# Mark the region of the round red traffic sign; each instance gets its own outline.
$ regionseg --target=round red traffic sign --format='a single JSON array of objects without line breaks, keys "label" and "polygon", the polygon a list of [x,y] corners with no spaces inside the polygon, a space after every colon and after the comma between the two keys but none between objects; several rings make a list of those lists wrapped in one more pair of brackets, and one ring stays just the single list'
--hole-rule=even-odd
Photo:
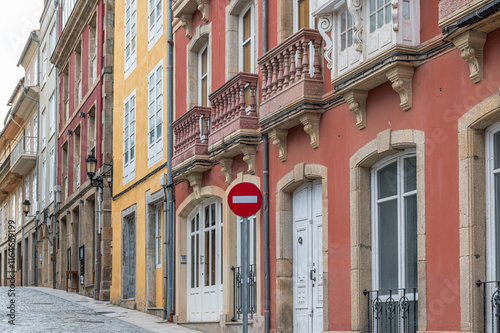
[{"label": "round red traffic sign", "polygon": [[229,193],[228,198],[228,203],[231,210],[237,215],[241,217],[248,217],[253,215],[258,212],[261,207],[262,203],[262,196],[261,192],[257,186],[251,183],[244,182],[238,184],[233,187]]}]

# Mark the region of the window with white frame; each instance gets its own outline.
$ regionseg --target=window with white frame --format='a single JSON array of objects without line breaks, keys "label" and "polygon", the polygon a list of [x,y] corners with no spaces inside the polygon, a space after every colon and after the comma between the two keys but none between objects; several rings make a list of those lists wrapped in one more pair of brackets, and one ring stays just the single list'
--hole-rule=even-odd
[{"label": "window with white frame", "polygon": [[45,122],[46,117],[45,108],[42,112],[41,117],[41,139],[42,147],[45,147],[46,141],[46,135],[45,131],[46,125],[46,120]]},{"label": "window with white frame", "polygon": [[163,0],[149,0],[148,13],[149,13],[148,20],[149,29],[148,36],[148,46],[149,50],[152,48],[161,36],[163,32]]},{"label": "window with white frame", "polygon": [[33,175],[32,187],[33,199],[31,206],[32,216],[36,212],[37,206],[37,172],[36,169]]},{"label": "window with white frame", "polygon": [[152,166],[163,158],[163,77],[163,60],[161,60],[153,70],[149,73],[148,80],[148,168]]},{"label": "window with white frame", "polygon": [[81,165],[79,162],[76,167],[76,188],[79,188],[81,184]]},{"label": "window with white frame", "polygon": [[254,39],[255,34],[254,23],[254,5],[249,5],[244,9],[239,17],[239,68],[240,72],[253,73],[254,71],[254,63],[255,43]]},{"label": "window with white frame", "polygon": [[487,237],[486,241],[487,269],[487,281],[500,281],[500,123],[497,123],[486,130],[486,184],[487,216],[486,233]]},{"label": "window with white frame", "polygon": [[55,92],[53,92],[49,99],[49,122],[50,126],[49,131],[49,137],[50,137],[55,133],[56,121],[56,105]]},{"label": "window with white frame", "polygon": [[42,171],[41,188],[41,199],[42,207],[45,207],[45,201],[46,183],[46,160],[44,159],[42,163],[42,168],[41,173]]},{"label": "window with white frame", "polygon": [[[419,42],[419,20],[414,17],[419,11],[420,1],[400,0],[368,0],[352,1],[351,6],[347,6],[346,2],[341,0],[327,0],[322,3],[318,1],[317,10],[315,4],[309,8],[320,21],[317,27],[326,42],[324,49],[325,58],[332,69],[332,79],[343,74],[363,62],[375,57],[388,48],[397,44],[416,46]],[[297,15],[295,15],[294,28],[299,26]],[[309,28],[314,28],[314,20],[310,20]],[[296,6],[297,11],[302,1],[299,0]]]},{"label": "window with white frame", "polygon": [[155,220],[156,224],[155,228],[156,236],[155,234],[156,246],[156,268],[160,268],[162,264],[162,203],[155,205]]},{"label": "window with white frame", "polygon": [[4,204],[4,210],[3,208],[4,214],[4,231],[3,229],[4,234],[4,238],[8,237],[7,236],[7,224],[8,216],[7,207],[7,203]]},{"label": "window with white frame", "polygon": [[408,294],[413,293],[417,287],[417,195],[416,156],[414,150],[410,150],[396,156],[387,158],[376,164],[372,170],[372,242],[373,246],[372,261],[373,288],[380,291],[379,295],[400,295],[403,290]]},{"label": "window with white frame", "polygon": [[55,23],[52,27],[52,28],[49,35],[49,53],[51,57],[52,55],[57,43],[57,37],[56,26]]},{"label": "window with white frame", "polygon": [[44,47],[42,53],[42,84],[45,83],[46,79],[47,71],[47,56],[46,47]]},{"label": "window with white frame", "polygon": [[38,85],[39,84],[38,79],[38,60],[36,56],[34,61],[33,68],[33,83],[34,85]]},{"label": "window with white frame", "polygon": [[75,4],[78,0],[62,0],[62,30],[63,30],[74,8]]},{"label": "window with white frame", "polygon": [[135,69],[137,60],[136,43],[136,39],[137,31],[136,27],[137,15],[137,7],[136,0],[125,0],[125,61],[124,72],[125,70],[125,79],[129,76],[131,72]]},{"label": "window with white frame", "polygon": [[136,91],[134,90],[127,98],[124,103],[124,113],[123,118],[124,122],[123,127],[123,145],[124,149],[123,156],[123,183],[124,185],[135,177],[135,137],[136,115]]},{"label": "window with white frame", "polygon": [[2,220],[3,214],[2,216],[3,212],[1,208],[0,209],[0,237],[3,239],[5,237],[3,231],[2,232],[3,228],[4,230]]},{"label": "window with white frame", "polygon": [[51,202],[54,198],[54,178],[55,158],[55,149],[54,147],[50,150],[49,155],[49,159],[50,163],[49,168],[49,201]]},{"label": "window with white frame", "polygon": [[19,227],[23,224],[21,223],[23,214],[22,213],[22,192],[23,190],[21,185],[18,191],[18,202],[17,206],[18,210],[18,216],[19,222],[18,227]]},{"label": "window with white frame", "polygon": [[11,219],[16,222],[16,194],[14,193],[11,198]]},{"label": "window with white frame", "polygon": [[38,149],[38,115],[35,115],[33,123],[33,136],[36,143],[36,146],[34,147],[35,151]]},{"label": "window with white frame", "polygon": [[31,199],[31,192],[30,181],[30,177],[27,177],[25,181],[25,197],[24,195],[25,200],[31,201],[30,202],[30,204],[34,204],[33,203]]},{"label": "window with white frame", "polygon": [[208,44],[201,48],[198,54],[198,105],[205,107],[209,105],[208,96],[209,67],[209,63]]}]

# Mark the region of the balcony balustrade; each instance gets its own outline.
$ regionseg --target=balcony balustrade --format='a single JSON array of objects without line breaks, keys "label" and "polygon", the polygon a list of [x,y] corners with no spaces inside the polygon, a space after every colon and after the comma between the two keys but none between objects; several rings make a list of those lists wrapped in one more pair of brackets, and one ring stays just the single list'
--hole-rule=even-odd
[{"label": "balcony balustrade", "polygon": [[20,175],[26,175],[31,169],[35,167],[36,161],[36,143],[37,137],[22,136],[14,147],[10,156],[11,162],[11,171]]},{"label": "balcony balustrade", "polygon": [[209,169],[213,163],[209,160],[208,153],[208,138],[210,127],[210,122],[211,108],[196,106],[187,112],[172,123],[174,138],[174,154],[172,162],[172,168],[174,179],[178,180],[183,179],[188,179],[193,187],[196,182],[195,178],[199,178],[201,183],[201,173]]},{"label": "balcony balustrade", "polygon": [[311,136],[311,146],[315,148],[319,147],[319,120],[324,110],[320,104],[324,93],[324,81],[320,56],[322,38],[319,32],[314,29],[303,28],[275,47],[258,59],[263,78],[262,87],[262,100],[259,117],[263,132],[269,132],[274,145],[279,149],[281,161],[286,160],[286,136],[289,129],[302,123],[306,132]]},{"label": "balcony balustrade", "polygon": [[259,141],[259,136],[258,131],[259,125],[257,113],[256,93],[258,81],[258,74],[240,72],[221,86],[208,97],[213,108],[211,130],[208,142],[209,144],[209,154],[211,159],[216,160],[223,166],[223,171],[226,176],[226,182],[231,182],[231,176],[230,172],[232,163],[232,158],[237,155],[244,153],[244,160],[248,165],[248,173],[255,173],[255,147]]}]

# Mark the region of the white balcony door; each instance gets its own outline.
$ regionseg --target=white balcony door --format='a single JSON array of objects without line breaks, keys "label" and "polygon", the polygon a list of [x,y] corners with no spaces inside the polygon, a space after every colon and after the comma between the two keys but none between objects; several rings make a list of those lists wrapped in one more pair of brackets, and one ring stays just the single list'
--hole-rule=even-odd
[{"label": "white balcony door", "polygon": [[218,199],[208,199],[198,206],[191,214],[188,219],[188,321],[214,321],[219,319],[222,311],[222,267],[221,263],[222,253],[222,226],[221,201]]},{"label": "white balcony door", "polygon": [[314,333],[323,331],[323,291],[322,242],[322,182],[318,180],[302,185],[293,194],[293,288],[294,318],[294,332]]}]

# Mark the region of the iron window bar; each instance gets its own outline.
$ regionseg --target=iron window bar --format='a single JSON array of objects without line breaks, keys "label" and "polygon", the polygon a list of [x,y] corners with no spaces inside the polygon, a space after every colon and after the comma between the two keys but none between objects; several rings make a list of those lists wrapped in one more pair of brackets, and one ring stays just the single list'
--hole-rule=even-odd
[{"label": "iron window bar", "polygon": [[[257,290],[256,267],[255,263],[248,266],[248,308],[248,312],[251,320],[257,312]],[[234,305],[234,309],[236,313],[232,320],[235,321],[242,319],[242,279],[241,266],[237,267],[230,268],[233,270],[234,295],[233,299]]]},{"label": "iron window bar", "polygon": [[418,330],[418,299],[417,288],[393,288],[395,289],[375,290],[364,290],[363,293],[367,298],[367,332],[374,333],[416,333]]},{"label": "iron window bar", "polygon": [[[483,332],[486,333],[489,325],[487,321],[489,312],[491,315],[491,333],[500,333],[500,281],[484,281],[478,280],[475,284],[479,287],[483,286]],[[492,291],[491,296],[488,295],[488,286],[492,286]],[[489,301],[490,304],[488,304],[488,297]],[[491,308],[487,307],[491,306]]]}]

